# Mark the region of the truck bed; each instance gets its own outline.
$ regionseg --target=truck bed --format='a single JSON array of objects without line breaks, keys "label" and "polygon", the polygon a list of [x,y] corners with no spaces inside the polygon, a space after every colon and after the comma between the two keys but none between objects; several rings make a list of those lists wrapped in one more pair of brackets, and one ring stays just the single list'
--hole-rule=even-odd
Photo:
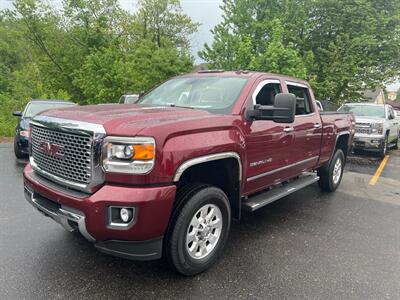
[{"label": "truck bed", "polygon": [[[335,112],[320,112],[320,116],[322,121],[322,125],[323,131],[321,142],[321,152],[319,164],[323,164],[329,160],[337,138],[338,138],[343,134],[350,134],[351,138],[354,134],[355,119],[353,114],[349,113]],[[351,148],[351,144],[348,144],[348,150],[352,149]],[[348,140],[352,142],[352,138]]]}]

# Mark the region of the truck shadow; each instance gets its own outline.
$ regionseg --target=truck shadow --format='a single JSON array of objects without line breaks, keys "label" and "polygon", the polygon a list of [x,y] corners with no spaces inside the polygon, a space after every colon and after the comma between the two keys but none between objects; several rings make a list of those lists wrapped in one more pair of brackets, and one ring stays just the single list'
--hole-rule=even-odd
[{"label": "truck shadow", "polygon": [[[204,297],[204,286],[214,279],[218,281],[234,280],[235,274],[247,273],[245,280],[251,280],[251,276],[257,276],[253,270],[260,268],[259,258],[263,258],[262,268],[274,267],[277,262],[276,255],[281,255],[280,251],[286,251],[292,247],[293,237],[299,234],[299,229],[304,234],[308,234],[325,222],[324,218],[329,215],[332,196],[320,193],[318,187],[313,185],[290,196],[284,198],[251,214],[245,212],[241,221],[233,223],[225,253],[215,266],[205,273],[192,277],[182,277],[170,269],[165,259],[151,262],[137,262],[117,258],[100,253],[94,247],[78,234],[63,234],[61,229],[55,241],[51,239],[46,240],[47,245],[43,245],[46,250],[35,259],[36,279],[60,282],[65,282],[64,289],[54,292],[60,295],[65,294],[65,283],[77,292],[82,291],[86,294],[107,295],[112,296],[113,291],[118,291],[116,297],[139,295],[146,297],[177,298]],[[277,247],[283,247],[277,253]]]}]

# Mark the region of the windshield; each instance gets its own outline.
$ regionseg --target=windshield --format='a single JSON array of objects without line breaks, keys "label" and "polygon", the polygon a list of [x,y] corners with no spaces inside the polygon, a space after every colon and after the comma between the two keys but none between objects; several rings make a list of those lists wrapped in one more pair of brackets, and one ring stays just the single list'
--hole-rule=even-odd
[{"label": "windshield", "polygon": [[25,110],[24,117],[31,118],[41,112],[49,109],[53,109],[58,108],[67,107],[75,105],[74,103],[67,103],[69,102],[63,103],[54,103],[36,102],[32,102],[30,103],[29,103]]},{"label": "windshield", "polygon": [[138,103],[150,105],[175,106],[182,106],[192,108],[204,109],[212,113],[229,114],[242,89],[247,82],[247,78],[237,77],[205,76],[207,77],[182,77],[172,79],[164,83],[150,92],[138,101]]},{"label": "windshield", "polygon": [[343,105],[339,110],[339,111],[350,112],[359,117],[370,117],[381,118],[385,118],[385,110],[384,106],[368,105]]}]

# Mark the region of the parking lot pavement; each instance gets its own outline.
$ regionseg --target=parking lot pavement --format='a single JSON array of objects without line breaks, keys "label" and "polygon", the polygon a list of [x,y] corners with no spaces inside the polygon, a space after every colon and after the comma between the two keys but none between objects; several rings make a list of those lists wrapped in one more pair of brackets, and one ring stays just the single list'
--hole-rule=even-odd
[{"label": "parking lot pavement", "polygon": [[374,186],[368,184],[382,161],[368,156],[350,157],[340,188],[333,194],[321,193],[316,184],[272,204],[252,214],[244,214],[242,221],[233,225],[226,251],[217,265],[207,272],[191,278],[182,277],[171,272],[164,261],[148,262],[133,262],[104,255],[98,252],[78,234],[67,233],[57,224],[35,211],[23,198],[22,175],[23,163],[15,163],[10,144],[0,144],[0,287],[2,299],[43,299],[66,298],[89,299],[112,298],[149,299],[179,298],[196,299],[200,298],[319,299],[398,299],[400,294],[400,154],[392,152],[385,168]]}]

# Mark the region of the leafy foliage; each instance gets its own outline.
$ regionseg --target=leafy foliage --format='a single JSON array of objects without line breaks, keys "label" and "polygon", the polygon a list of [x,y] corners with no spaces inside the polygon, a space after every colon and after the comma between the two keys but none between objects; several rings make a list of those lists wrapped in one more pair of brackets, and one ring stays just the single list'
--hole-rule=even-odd
[{"label": "leafy foliage", "polygon": [[0,12],[0,136],[12,134],[15,122],[10,113],[17,109],[21,110],[30,98],[53,98],[70,99],[81,104],[92,104],[106,102],[116,102],[123,93],[130,92],[138,93],[151,87],[174,75],[193,70],[193,58],[190,54],[189,37],[197,30],[198,24],[191,21],[189,17],[183,13],[178,0],[140,0],[138,10],[132,14],[120,8],[117,0],[63,0],[63,10],[57,11],[47,5],[48,1],[40,0],[14,0],[14,9]]},{"label": "leafy foliage", "polygon": [[290,1],[278,0],[224,0],[222,8],[224,13],[223,21],[213,29],[214,40],[211,46],[206,44],[199,55],[213,67],[230,69],[250,69],[282,73],[308,79],[314,88],[318,98],[339,102],[361,100],[361,94],[364,89],[381,86],[386,81],[400,74],[400,2],[396,0],[359,0],[355,1],[337,0],[294,0]]}]

